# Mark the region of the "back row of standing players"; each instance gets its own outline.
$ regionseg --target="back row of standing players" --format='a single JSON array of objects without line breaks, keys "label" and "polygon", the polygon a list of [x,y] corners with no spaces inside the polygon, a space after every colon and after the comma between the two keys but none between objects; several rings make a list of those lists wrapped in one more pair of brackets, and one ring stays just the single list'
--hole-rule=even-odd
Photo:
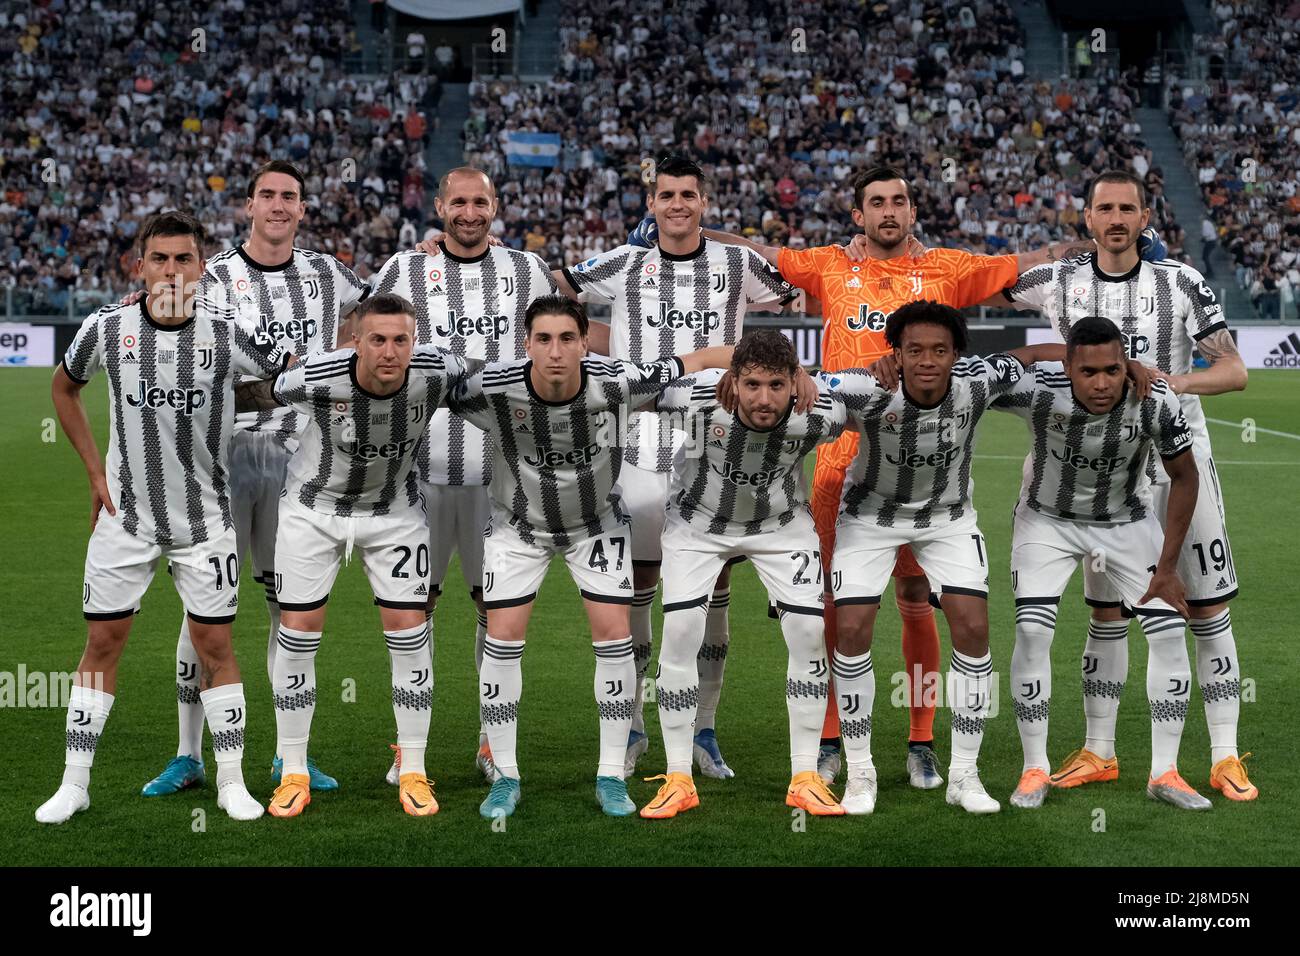
[{"label": "back row of standing players", "polygon": [[[646,246],[625,246],[569,270],[550,271],[537,256],[488,244],[497,199],[489,179],[477,170],[455,170],[443,178],[437,204],[447,232],[439,246],[396,255],[373,280],[372,291],[400,293],[413,305],[417,340],[492,363],[524,357],[523,316],[531,300],[554,291],[611,306],[610,326],[592,325],[591,350],[638,363],[738,340],[748,306],[789,301],[796,285],[823,302],[826,371],[866,365],[889,352],[882,337],[887,317],[905,302],[930,299],[961,307],[1007,296],[1017,304],[1042,308],[1063,337],[1082,315],[1107,315],[1121,325],[1128,353],[1173,377],[1195,439],[1202,489],[1180,568],[1188,593],[1214,753],[1211,783],[1233,799],[1256,796],[1237,757],[1238,669],[1226,604],[1237,588],[1203,419],[1195,395],[1242,387],[1245,376],[1211,293],[1194,270],[1171,261],[1138,262],[1135,243],[1147,220],[1141,184],[1124,174],[1107,174],[1090,188],[1088,214],[1097,245],[1058,246],[1019,256],[981,257],[944,249],[913,256],[906,240],[916,216],[902,174],[883,168],[856,175],[854,220],[865,232],[850,248],[774,249],[699,228],[708,188],[696,164],[677,156],[659,164],[647,202],[659,230]],[[288,351],[310,355],[345,339],[343,319],[368,291],[333,258],[293,248],[293,235],[304,212],[301,174],[278,161],[259,171],[249,188],[250,239],[208,263],[203,283],[221,286],[225,301]],[[288,410],[239,415],[230,447],[229,496],[217,495],[238,533],[237,555],[250,552],[272,616],[267,665],[276,689],[277,718],[315,703],[300,673],[277,681],[276,658],[287,650],[298,660],[313,655],[319,634],[281,626],[279,598],[285,572],[275,566],[277,506],[302,423]],[[427,564],[433,608],[454,547],[480,613],[476,647],[479,665],[487,638],[482,532],[491,514],[485,487],[491,477],[483,432],[440,409],[418,451],[419,484],[431,531],[427,552],[412,547],[404,560]],[[646,743],[638,694],[650,655],[650,609],[657,580],[673,452],[670,432],[642,425],[629,439],[618,486],[632,525],[631,629],[637,693],[623,772],[629,774]],[[1121,599],[1095,574],[1086,585],[1094,610],[1084,662],[1088,741],[1050,780],[1059,786],[1115,777],[1114,718],[1127,667]],[[188,603],[176,661],[181,738],[177,756],[145,793],[167,793],[202,780],[201,738],[204,716],[212,721],[188,624],[206,618]],[[705,774],[730,776],[712,731],[727,643],[725,569],[708,601],[695,689],[694,757]],[[894,572],[910,672],[938,672],[938,637],[928,599],[939,574],[911,555],[904,536]],[[829,569],[845,471],[856,455],[857,430],[819,449],[812,504],[822,547],[813,555]],[[940,786],[932,739],[933,707],[923,703],[914,687],[908,769],[913,786]],[[112,695],[70,706],[69,767],[87,767]],[[874,803],[874,769],[861,756],[862,720],[851,730],[849,807]],[[839,766],[836,695],[827,689],[818,771],[826,783]],[[987,795],[961,798],[974,764],[960,730],[975,726],[955,713],[953,742],[958,802],[988,807]],[[861,500],[880,529],[917,530],[915,515]],[[954,652],[953,671],[977,683],[988,671],[986,627],[983,655]],[[305,740],[293,740],[292,775],[309,774],[312,790],[337,786],[305,759]],[[929,411],[902,399],[900,421],[884,421],[922,440]],[[517,766],[494,764],[485,721],[478,761],[490,780],[517,779]],[[398,652],[429,638],[417,624],[388,634],[396,676]],[[1044,742],[1048,696],[1041,681],[1016,711],[1041,714]],[[871,665],[857,653],[836,669],[842,684],[862,679]],[[303,505],[336,518],[352,513],[347,495]],[[915,463],[904,462],[891,479],[921,488]],[[1026,772],[1047,770],[1045,754],[1026,743]],[[1210,370],[1189,374],[1193,341],[1212,362]],[[835,665],[835,604],[827,603],[827,649]],[[1055,611],[1021,612],[1016,626],[1048,623]],[[951,584],[941,603],[982,598]],[[957,644],[967,615],[957,607],[948,613]],[[967,484],[967,471],[940,480],[956,490]],[[153,529],[156,544],[165,549],[179,541]],[[888,496],[901,501],[913,496],[901,483]],[[848,610],[859,643],[864,621]],[[961,519],[963,507],[947,502],[942,510]],[[508,710],[484,701],[484,716]],[[1172,768],[1152,767],[1153,781]],[[879,469],[870,480],[888,488]]]}]

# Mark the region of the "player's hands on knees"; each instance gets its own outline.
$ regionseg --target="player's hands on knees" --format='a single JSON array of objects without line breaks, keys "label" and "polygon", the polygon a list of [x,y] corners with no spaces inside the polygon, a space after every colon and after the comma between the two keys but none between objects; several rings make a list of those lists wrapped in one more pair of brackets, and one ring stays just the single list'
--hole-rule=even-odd
[{"label": "player's hands on knees", "polygon": [[892,352],[883,355],[866,370],[873,376],[883,389],[892,391],[898,388],[900,381],[897,361]]},{"label": "player's hands on knees", "polygon": [[1190,618],[1190,610],[1185,598],[1185,588],[1174,569],[1161,570],[1157,569],[1150,582],[1147,590],[1139,602],[1139,606],[1144,606],[1154,599],[1162,599],[1177,611],[1186,620]]},{"label": "player's hands on knees", "polygon": [[106,475],[102,472],[89,475],[91,504],[91,531],[95,529],[101,508],[105,509],[111,517],[116,515],[116,510],[111,500],[107,483]]},{"label": "player's hands on knees", "polygon": [[1167,380],[1168,376],[1158,369],[1144,364],[1136,360],[1128,360],[1127,365],[1127,378],[1134,388],[1139,398],[1144,400],[1149,397],[1153,382],[1159,379]]},{"label": "player's hands on knees", "polygon": [[716,387],[716,396],[721,406],[729,413],[734,413],[736,409],[738,400],[738,393],[734,375],[729,368],[719,380]]},{"label": "player's hands on knees", "polygon": [[795,402],[794,411],[798,413],[806,413],[814,404],[818,396],[818,389],[815,382],[801,365],[797,370],[794,377]]}]

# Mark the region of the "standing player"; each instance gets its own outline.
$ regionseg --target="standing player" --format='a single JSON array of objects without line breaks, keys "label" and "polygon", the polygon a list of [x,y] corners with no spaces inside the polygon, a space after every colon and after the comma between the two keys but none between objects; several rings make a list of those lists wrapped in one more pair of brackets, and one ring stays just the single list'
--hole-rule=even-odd
[{"label": "standing player", "polygon": [[[211,303],[191,298],[203,270],[204,227],[183,212],[152,216],[140,231],[137,269],[149,291],[139,302],[106,306],[86,319],[55,374],[52,391],[59,422],[85,465],[91,486],[91,536],[86,556],[83,606],[89,634],[68,708],[64,781],[55,795],[35,812],[38,822],[60,823],[89,806],[88,783],[95,750],[114,700],[117,667],[137,609],[161,558],[166,558],[184,606],[197,659],[196,693],[213,732],[219,806],[235,819],[256,819],[263,811],[247,790],[241,773],[246,701],[231,643],[231,628],[238,606],[238,554],[227,480],[227,450],[233,419],[233,375],[266,376],[279,372],[288,354]],[[107,463],[102,464],[79,393],[101,368],[109,379],[111,422]]]},{"label": "standing player", "polygon": [[831,664],[850,772],[842,804],[848,813],[872,813],[878,785],[870,748],[875,682],[870,648],[880,599],[902,546],[909,546],[929,583],[938,591],[954,644],[947,691],[953,716],[947,801],[972,813],[996,813],[1001,806],[984,791],[977,769],[992,667],[988,639],[987,594],[987,554],[970,498],[973,445],[977,423],[991,401],[1011,388],[1022,376],[1022,366],[1061,354],[1059,346],[1032,346],[985,358],[959,358],[966,348],[966,327],[960,313],[948,306],[922,300],[901,306],[888,318],[885,334],[900,369],[901,385],[896,391],[882,387],[868,371],[847,370],[830,377],[865,439],[849,471],[836,530],[831,589],[841,631]]},{"label": "standing player", "polygon": [[[1063,341],[1077,320],[1089,316],[1107,317],[1120,328],[1128,356],[1161,372],[1179,398],[1193,437],[1200,492],[1179,563],[1179,573],[1186,585],[1191,629],[1196,638],[1197,667],[1211,743],[1210,784],[1232,800],[1254,800],[1258,794],[1237,753],[1237,732],[1240,709],[1240,670],[1227,602],[1237,594],[1237,580],[1225,523],[1223,502],[1200,397],[1244,389],[1248,375],[1212,290],[1195,269],[1173,260],[1140,261],[1137,241],[1150,216],[1142,181],[1128,172],[1114,171],[1099,175],[1090,185],[1084,219],[1099,245],[1093,253],[1027,271],[999,303],[1042,310]],[[1093,609],[1083,659],[1083,683],[1087,733],[1085,742],[1052,777],[1054,785],[1066,787],[1118,777],[1115,736],[1119,699],[1128,671],[1127,624],[1115,584],[1085,563],[1085,597]],[[1163,518],[1171,486],[1163,472],[1150,463],[1147,474],[1154,480],[1154,510]],[[1192,371],[1193,348],[1210,361],[1210,368]]]},{"label": "standing player", "polygon": [[485,535],[484,600],[489,622],[480,677],[480,710],[499,775],[479,810],[485,818],[510,815],[521,797],[516,744],[523,644],[534,600],[553,556],[562,553],[584,600],[596,656],[595,691],[599,714],[600,752],[595,792],[604,812],[619,817],[636,812],[623,779],[627,735],[631,722],[635,675],[627,608],[631,603],[629,522],[617,491],[622,455],[620,438],[623,412],[661,391],[672,379],[729,360],[731,348],[713,348],[643,364],[586,358],[588,321],[584,307],[560,295],[535,299],[525,314],[527,361],[491,364],[459,386],[449,403],[451,410],[492,435],[492,516]]},{"label": "standing player", "polygon": [[400,296],[381,292],[360,305],[355,321],[354,348],[316,355],[282,375],[274,386],[275,400],[298,410],[310,424],[290,462],[276,545],[276,588],[282,615],[273,681],[279,744],[284,761],[284,777],[268,808],[273,816],[296,817],[312,801],[306,754],[316,695],[315,657],[321,641],[327,601],[340,565],[357,547],[373,590],[390,656],[393,703],[401,767],[399,800],[406,814],[425,817],[438,811],[424,767],[433,689],[431,648],[425,612],[429,575],[429,529],[414,472],[415,454],[431,415],[468,370],[465,360],[430,346],[415,347],[414,307]]},{"label": "standing player", "polygon": [[[290,162],[275,159],[258,168],[248,183],[246,206],[251,231],[245,243],[210,259],[200,281],[199,295],[223,304],[285,349],[299,355],[333,350],[345,317],[365,295],[365,286],[335,257],[294,247],[294,238],[306,211],[304,175]],[[230,453],[230,500],[241,563],[250,553],[255,580],[264,585],[270,624],[267,654],[268,679],[273,674],[280,614],[274,591],[274,557],[278,507],[287,468],[302,423],[290,408],[236,413]],[[180,736],[176,757],[142,789],[145,796],[167,795],[203,781],[202,742],[204,714],[199,695],[198,660],[189,634],[188,618],[182,621],[176,654],[176,683]],[[309,763],[314,790],[336,789],[336,780]],[[279,784],[281,759],[278,753],[273,762],[273,780]]]},{"label": "standing player", "polygon": [[844,811],[816,771],[818,741],[829,684],[822,623],[821,558],[807,498],[804,458],[816,445],[838,438],[848,421],[843,401],[824,393],[806,413],[796,410],[794,382],[800,365],[792,343],[777,330],[754,330],[743,335],[730,361],[738,395],[735,413],[726,411],[715,394],[719,374],[711,370],[673,385],[658,396],[657,408],[685,423],[697,446],[695,454],[682,454],[674,468],[663,541],[664,552],[673,556],[664,569],[664,628],[655,685],[668,768],[658,795],[640,811],[643,818],[668,818],[700,803],[692,777],[692,734],[699,692],[697,656],[703,640],[710,585],[728,561],[741,555],[751,560],[779,614],[788,652],[786,692],[791,752],[791,776],[785,802],[815,815],[841,815]]},{"label": "standing player", "polygon": [[[1157,381],[1146,400],[1125,385],[1125,349],[1119,328],[1107,318],[1083,317],[1070,328],[1065,366],[1042,363],[993,403],[1026,419],[1033,449],[1014,518],[1011,568],[1016,607],[1016,639],[1011,678],[1016,717],[1024,751],[1023,774],[1010,802],[1020,808],[1040,807],[1050,789],[1047,737],[1051,692],[1050,649],[1060,597],[1080,559],[1104,556],[1104,576],[1134,610],[1148,640],[1147,690],[1152,714],[1152,756],[1147,795],[1185,809],[1210,809],[1211,804],[1179,776],[1176,761],[1190,694],[1190,671],[1185,640],[1186,602],[1178,573],[1179,555],[1197,501],[1197,465],[1187,453],[1194,443],[1180,403],[1166,383]],[[1170,478],[1164,533],[1153,513],[1145,471],[1154,445]]]},{"label": "standing player", "polygon": [[[553,293],[557,287],[545,262],[535,254],[490,244],[490,228],[497,214],[497,195],[489,176],[475,168],[460,167],[443,175],[434,206],[446,229],[439,244],[398,254],[388,261],[373,281],[377,292],[393,292],[409,299],[415,308],[418,343],[437,345],[457,355],[490,362],[511,361],[524,358],[523,314],[534,298]],[[482,593],[483,532],[489,517],[487,486],[492,476],[483,431],[441,408],[430,421],[429,440],[419,450],[419,480],[429,517],[431,566],[430,618],[438,600],[453,551],[459,553],[461,572],[479,615],[474,647],[476,668],[481,667],[486,624]],[[476,762],[491,783],[496,775],[485,733],[481,727]],[[397,784],[399,771],[395,762],[389,773],[389,783]]]},{"label": "standing player", "polygon": [[[702,237],[699,223],[708,205],[706,176],[698,164],[684,156],[670,156],[657,163],[646,204],[657,223],[657,239],[650,248],[620,247],[557,274],[561,291],[580,301],[609,303],[608,355],[635,363],[718,345],[736,345],[747,307],[761,303],[782,304],[792,298],[795,290],[758,256],[746,250]],[[643,719],[642,685],[652,648],[652,606],[662,563],[661,540],[673,453],[681,441],[655,414],[635,415],[620,479],[620,493],[633,523],[632,561],[634,591],[631,620],[637,671],[635,718],[628,742],[625,773],[630,776],[648,745]],[[734,777],[718,747],[714,725],[728,643],[729,569],[722,570],[710,601],[704,642],[700,654],[700,706],[694,746],[695,759],[707,777]],[[805,397],[812,397],[811,382],[801,386]],[[599,352],[605,343],[594,337],[592,346]]]},{"label": "standing player", "polygon": [[[855,174],[853,222],[864,229],[865,237],[855,241],[868,258],[857,262],[843,246],[827,246],[804,250],[759,245],[707,229],[704,235],[749,245],[780,270],[782,276],[822,302],[824,334],[821,366],[827,372],[868,366],[891,350],[883,335],[889,315],[905,303],[926,299],[961,308],[981,303],[1015,282],[1018,272],[1092,245],[1058,243],[1032,253],[988,257],[950,249],[933,249],[920,258],[910,256],[907,241],[917,217],[903,173],[890,167],[878,167]],[[921,700],[922,688],[939,670],[939,637],[929,598],[929,584],[909,548],[903,546],[894,570],[896,602],[903,622],[903,644],[911,721],[907,761],[911,785],[928,790],[943,784],[933,746],[934,707]],[[818,449],[811,502],[827,568],[835,549],[835,529],[845,475],[858,450],[858,432],[846,431],[837,442]],[[819,768],[829,783],[840,768],[840,725],[834,701],[828,701]],[[828,650],[834,651],[837,632],[837,612],[827,600],[826,631]]]}]

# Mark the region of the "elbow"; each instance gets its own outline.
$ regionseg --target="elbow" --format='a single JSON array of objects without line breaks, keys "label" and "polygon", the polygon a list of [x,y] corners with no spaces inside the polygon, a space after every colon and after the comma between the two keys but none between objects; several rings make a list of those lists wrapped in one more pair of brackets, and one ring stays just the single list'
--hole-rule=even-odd
[{"label": "elbow", "polygon": [[1248,371],[1244,363],[1242,363],[1234,380],[1234,391],[1244,391],[1248,383]]}]

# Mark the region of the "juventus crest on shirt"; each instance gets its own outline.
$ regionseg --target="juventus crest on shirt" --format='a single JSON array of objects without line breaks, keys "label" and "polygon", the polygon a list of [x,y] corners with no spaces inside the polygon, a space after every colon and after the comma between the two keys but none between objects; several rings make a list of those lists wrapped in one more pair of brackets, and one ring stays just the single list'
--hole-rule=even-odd
[{"label": "juventus crest on shirt", "polygon": [[[639,363],[665,355],[684,354],[711,346],[736,344],[742,332],[744,314],[750,303],[785,304],[798,293],[760,256],[748,248],[702,239],[695,252],[680,255],[665,252],[657,245],[648,249],[622,245],[563,272],[582,302],[602,302],[611,305],[610,346],[613,358]],[[670,472],[674,447],[669,427],[652,428],[654,415],[636,415],[624,449],[627,463],[662,473]]]},{"label": "juventus crest on shirt", "polygon": [[[511,361],[524,358],[524,313],[535,298],[557,291],[550,269],[538,255],[501,246],[491,246],[479,256],[465,259],[447,251],[443,244],[441,254],[432,257],[415,250],[397,254],[387,262],[372,282],[377,293],[394,292],[407,298],[415,307],[418,344],[440,346],[453,354],[492,363]],[[482,431],[443,409],[431,420],[428,445],[419,451],[419,476],[429,483],[447,485],[485,485],[492,479]]]},{"label": "juventus crest on shirt", "polygon": [[106,468],[110,496],[117,505],[123,530],[166,548],[204,543],[233,526],[227,479],[227,454],[234,421],[233,385],[236,374],[263,380],[279,374],[289,354],[259,330],[236,320],[233,312],[196,297],[193,314],[179,325],[164,325],[152,319],[144,299],[130,305],[110,304],[85,319],[64,357],[62,366],[69,377],[83,385],[101,369],[108,375],[110,403],[110,437]]}]

